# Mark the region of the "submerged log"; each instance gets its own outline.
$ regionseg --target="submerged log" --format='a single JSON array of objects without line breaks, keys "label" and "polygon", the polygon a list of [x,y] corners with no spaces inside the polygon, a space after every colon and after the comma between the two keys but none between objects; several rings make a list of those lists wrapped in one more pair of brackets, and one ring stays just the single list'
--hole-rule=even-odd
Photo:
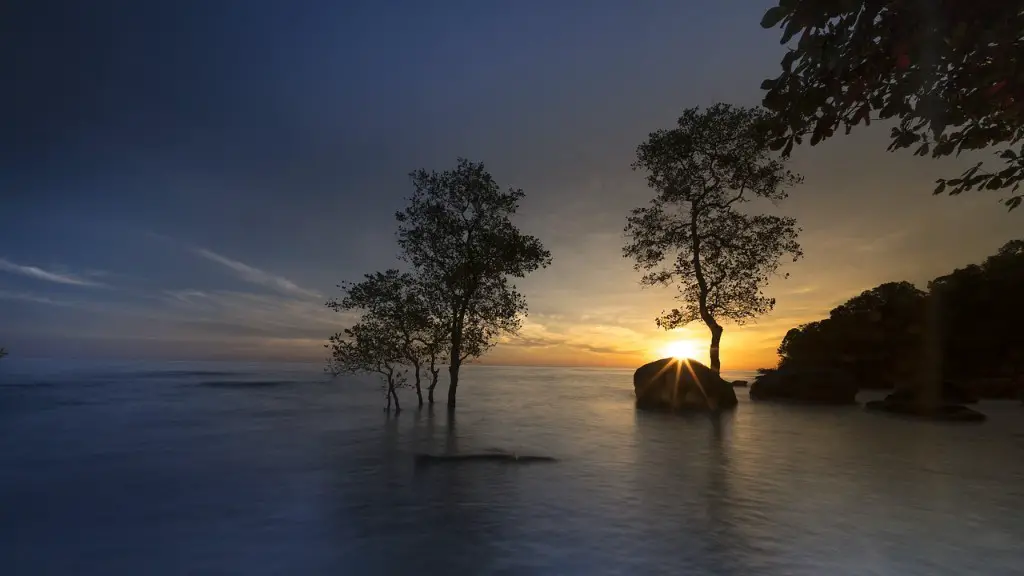
[{"label": "submerged log", "polygon": [[423,465],[449,463],[457,463],[475,461],[491,461],[513,463],[553,462],[557,461],[554,457],[535,455],[522,455],[514,453],[491,452],[489,453],[451,454],[438,455],[421,453],[415,455],[415,461],[416,465]]}]

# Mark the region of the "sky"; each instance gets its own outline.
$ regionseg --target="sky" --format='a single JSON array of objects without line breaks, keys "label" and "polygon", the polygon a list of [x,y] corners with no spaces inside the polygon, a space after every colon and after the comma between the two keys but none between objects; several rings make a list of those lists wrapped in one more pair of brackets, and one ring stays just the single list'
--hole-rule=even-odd
[{"label": "sky", "polygon": [[[397,1],[257,0],[92,1],[13,0],[0,18],[0,294],[0,343],[14,356],[184,359],[321,360],[325,338],[348,321],[323,306],[339,282],[395,265],[394,214],[412,191],[407,174],[416,168],[449,169],[460,155],[484,163],[498,182],[527,192],[516,224],[548,246],[555,263],[518,284],[531,306],[521,334],[500,344],[484,361],[499,364],[632,366],[657,357],[667,342],[685,339],[706,355],[707,330],[698,324],[667,334],[653,324],[661,310],[673,307],[673,289],[641,289],[638,274],[621,254],[625,216],[653,196],[630,166],[636,146],[653,130],[671,127],[683,109],[723,101],[738,105],[759,104],[761,79],[775,75],[783,52],[778,32],[761,30],[759,20],[772,1],[644,0]],[[722,347],[723,368],[740,370],[775,364],[775,350],[787,329],[826,315],[833,306],[884,281],[908,280],[918,284],[989,255],[1024,231],[1024,212],[1007,213],[995,192],[935,197],[930,194],[935,178],[955,175],[975,158],[934,160],[886,151],[888,128],[876,125],[794,153],[791,167],[807,178],[774,213],[797,217],[805,256],[765,290],[777,300],[775,312],[747,326],[727,325]]]}]

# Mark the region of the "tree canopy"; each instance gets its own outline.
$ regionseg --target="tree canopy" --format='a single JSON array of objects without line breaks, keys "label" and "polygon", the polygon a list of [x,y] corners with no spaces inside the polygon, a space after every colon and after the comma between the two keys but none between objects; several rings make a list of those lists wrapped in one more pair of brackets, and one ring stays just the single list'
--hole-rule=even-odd
[{"label": "tree canopy", "polygon": [[944,372],[951,378],[1014,376],[1024,378],[1024,334],[1016,327],[1024,324],[1024,309],[1021,305],[1021,296],[1024,292],[1024,240],[1014,240],[1007,243],[979,265],[971,265],[935,279],[929,286],[940,297]]},{"label": "tree canopy", "polygon": [[723,329],[719,321],[730,320],[741,324],[773,309],[774,299],[764,295],[763,289],[777,272],[781,259],[788,254],[795,260],[801,256],[796,224],[792,218],[769,215],[750,215],[739,210],[741,205],[757,197],[777,202],[787,198],[787,190],[801,181],[767,147],[764,111],[717,104],[707,109],[691,108],[684,111],[675,128],[654,132],[638,147],[633,169],[647,172],[647,184],[657,193],[648,206],[634,209],[626,222],[624,256],[633,260],[638,271],[644,271],[643,285],[678,285],[680,306],[663,314],[656,323],[667,330],[701,319],[711,331],[711,365],[717,371],[720,367],[718,348]]},{"label": "tree canopy", "polygon": [[344,373],[353,374],[368,373],[380,376],[384,384],[388,409],[394,404],[396,412],[401,410],[397,390],[406,386],[408,382],[406,371],[403,365],[405,360],[402,343],[398,333],[382,322],[380,318],[367,313],[356,324],[330,337],[325,347],[330,351],[326,369],[334,376]]},{"label": "tree canopy", "polygon": [[[779,347],[780,369],[804,370],[835,369],[851,375],[865,388],[890,388],[913,382],[919,368],[928,330],[935,330],[941,364],[937,371],[943,380],[974,383],[980,379],[1011,379],[1024,377],[1024,335],[1012,327],[1024,322],[1024,310],[1019,304],[1020,294],[1024,294],[1024,241],[1014,239],[982,263],[955,270],[930,282],[927,294],[907,282],[890,282],[864,292],[832,310],[827,318],[789,330]],[[1011,382],[996,391],[975,390],[982,395],[1010,396],[1015,385]],[[935,309],[935,323],[929,326],[928,309]]]},{"label": "tree canopy", "polygon": [[908,282],[889,282],[866,291],[831,310],[828,318],[803,325],[788,332],[779,347],[780,368],[806,370],[838,370],[851,375],[863,388],[891,388],[899,381],[912,377],[916,367],[913,363],[922,344],[921,335],[926,294]]},{"label": "tree canopy", "polygon": [[429,401],[432,405],[441,363],[449,366],[448,406],[454,407],[461,363],[487,353],[501,335],[517,332],[527,309],[526,300],[510,279],[520,278],[551,263],[551,255],[537,238],[521,233],[511,220],[525,194],[519,189],[502,190],[482,165],[460,158],[454,170],[439,172],[417,170],[410,174],[415,189],[406,208],[396,213],[400,258],[412,267],[408,272],[395,269],[365,275],[361,282],[340,284],[344,297],[327,302],[327,306],[337,311],[360,311],[362,316],[357,326],[333,337],[327,346],[332,349],[331,370],[368,371],[383,374],[389,383],[389,395],[397,403],[398,366],[411,368],[420,406],[423,402],[420,377],[424,369],[430,376]]},{"label": "tree canopy", "polygon": [[482,164],[459,158],[455,169],[441,172],[418,170],[411,174],[414,192],[406,209],[395,214],[399,225],[397,235],[402,259],[411,264],[423,285],[436,300],[438,315],[446,324],[449,377],[448,406],[455,406],[460,367],[464,361],[481,355],[496,343],[497,335],[518,331],[527,308],[526,300],[509,279],[523,277],[551,263],[551,256],[538,238],[523,233],[511,222],[525,193],[519,189],[502,190]]},{"label": "tree canopy", "polygon": [[437,363],[443,360],[446,344],[443,331],[443,320],[436,315],[429,295],[413,274],[395,269],[365,275],[362,281],[355,283],[345,283],[339,286],[343,292],[343,298],[330,300],[326,306],[337,311],[361,311],[365,318],[370,318],[376,328],[394,336],[401,361],[410,365],[419,405],[423,405],[422,378],[424,370],[432,378],[429,387],[430,402],[433,402],[433,391],[437,384],[438,374]]},{"label": "tree canopy", "polygon": [[842,127],[848,134],[853,127],[879,119],[900,121],[892,130],[889,150],[915,147],[915,154],[939,157],[998,147],[1003,168],[989,171],[980,162],[956,178],[938,180],[935,192],[955,194],[975,189],[1010,190],[1004,203],[1012,210],[1022,203],[1019,187],[1024,178],[1024,75],[1020,66],[1024,60],[1024,0],[980,0],[971,2],[954,0],[783,0],[765,13],[761,23],[764,28],[780,27],[782,44],[798,41],[783,57],[780,76],[763,81],[763,105],[772,112],[773,148],[787,155],[808,136],[811,146],[832,136]]}]

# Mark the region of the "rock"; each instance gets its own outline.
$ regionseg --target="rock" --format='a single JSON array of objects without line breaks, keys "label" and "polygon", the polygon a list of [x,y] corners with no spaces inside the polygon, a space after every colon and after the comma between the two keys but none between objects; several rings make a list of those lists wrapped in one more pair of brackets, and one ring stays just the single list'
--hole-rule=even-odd
[{"label": "rock", "polygon": [[732,386],[735,388],[745,388],[748,386],[748,382],[744,380],[736,380],[732,382]]},{"label": "rock", "polygon": [[[961,386],[951,381],[944,381],[942,385],[942,390],[941,403],[946,404],[972,404],[978,402],[978,398],[968,392]],[[884,401],[895,402],[908,402],[912,403],[916,402],[919,397],[918,391],[913,388],[905,387],[897,388],[897,389],[886,397]]]},{"label": "rock", "polygon": [[785,370],[771,369],[762,371],[750,387],[750,399],[755,400],[778,400],[824,404],[856,404],[857,384],[853,379],[842,372],[830,370]]},{"label": "rock", "polygon": [[637,409],[676,411],[697,410],[721,410],[734,408],[738,402],[731,383],[726,381],[714,370],[696,361],[666,358],[641,366],[634,374],[634,385]]},{"label": "rock", "polygon": [[895,393],[887,396],[885,400],[866,402],[865,410],[884,412],[933,420],[953,422],[981,422],[987,419],[985,415],[960,404],[948,403],[943,403],[933,408],[929,408],[924,404],[908,398],[904,395]]}]

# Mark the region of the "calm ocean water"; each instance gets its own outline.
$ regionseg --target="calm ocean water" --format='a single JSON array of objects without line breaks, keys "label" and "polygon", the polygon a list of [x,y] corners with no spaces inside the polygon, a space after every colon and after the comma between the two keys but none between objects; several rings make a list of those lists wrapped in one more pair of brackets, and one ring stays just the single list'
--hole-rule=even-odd
[{"label": "calm ocean water", "polygon": [[[952,426],[906,421],[857,409],[751,404],[741,390],[739,409],[721,421],[636,413],[629,370],[468,367],[454,422],[443,407],[418,412],[409,393],[399,417],[382,414],[383,398],[372,384],[350,379],[328,381],[317,366],[201,363],[175,364],[56,364],[7,359],[0,363],[0,575],[324,574],[853,574],[1023,574],[1024,557],[1024,408],[1017,403],[983,402],[979,408],[991,417],[984,425]],[[415,451],[473,451],[493,448],[556,456],[558,463],[529,465],[482,463],[414,469]]]}]

